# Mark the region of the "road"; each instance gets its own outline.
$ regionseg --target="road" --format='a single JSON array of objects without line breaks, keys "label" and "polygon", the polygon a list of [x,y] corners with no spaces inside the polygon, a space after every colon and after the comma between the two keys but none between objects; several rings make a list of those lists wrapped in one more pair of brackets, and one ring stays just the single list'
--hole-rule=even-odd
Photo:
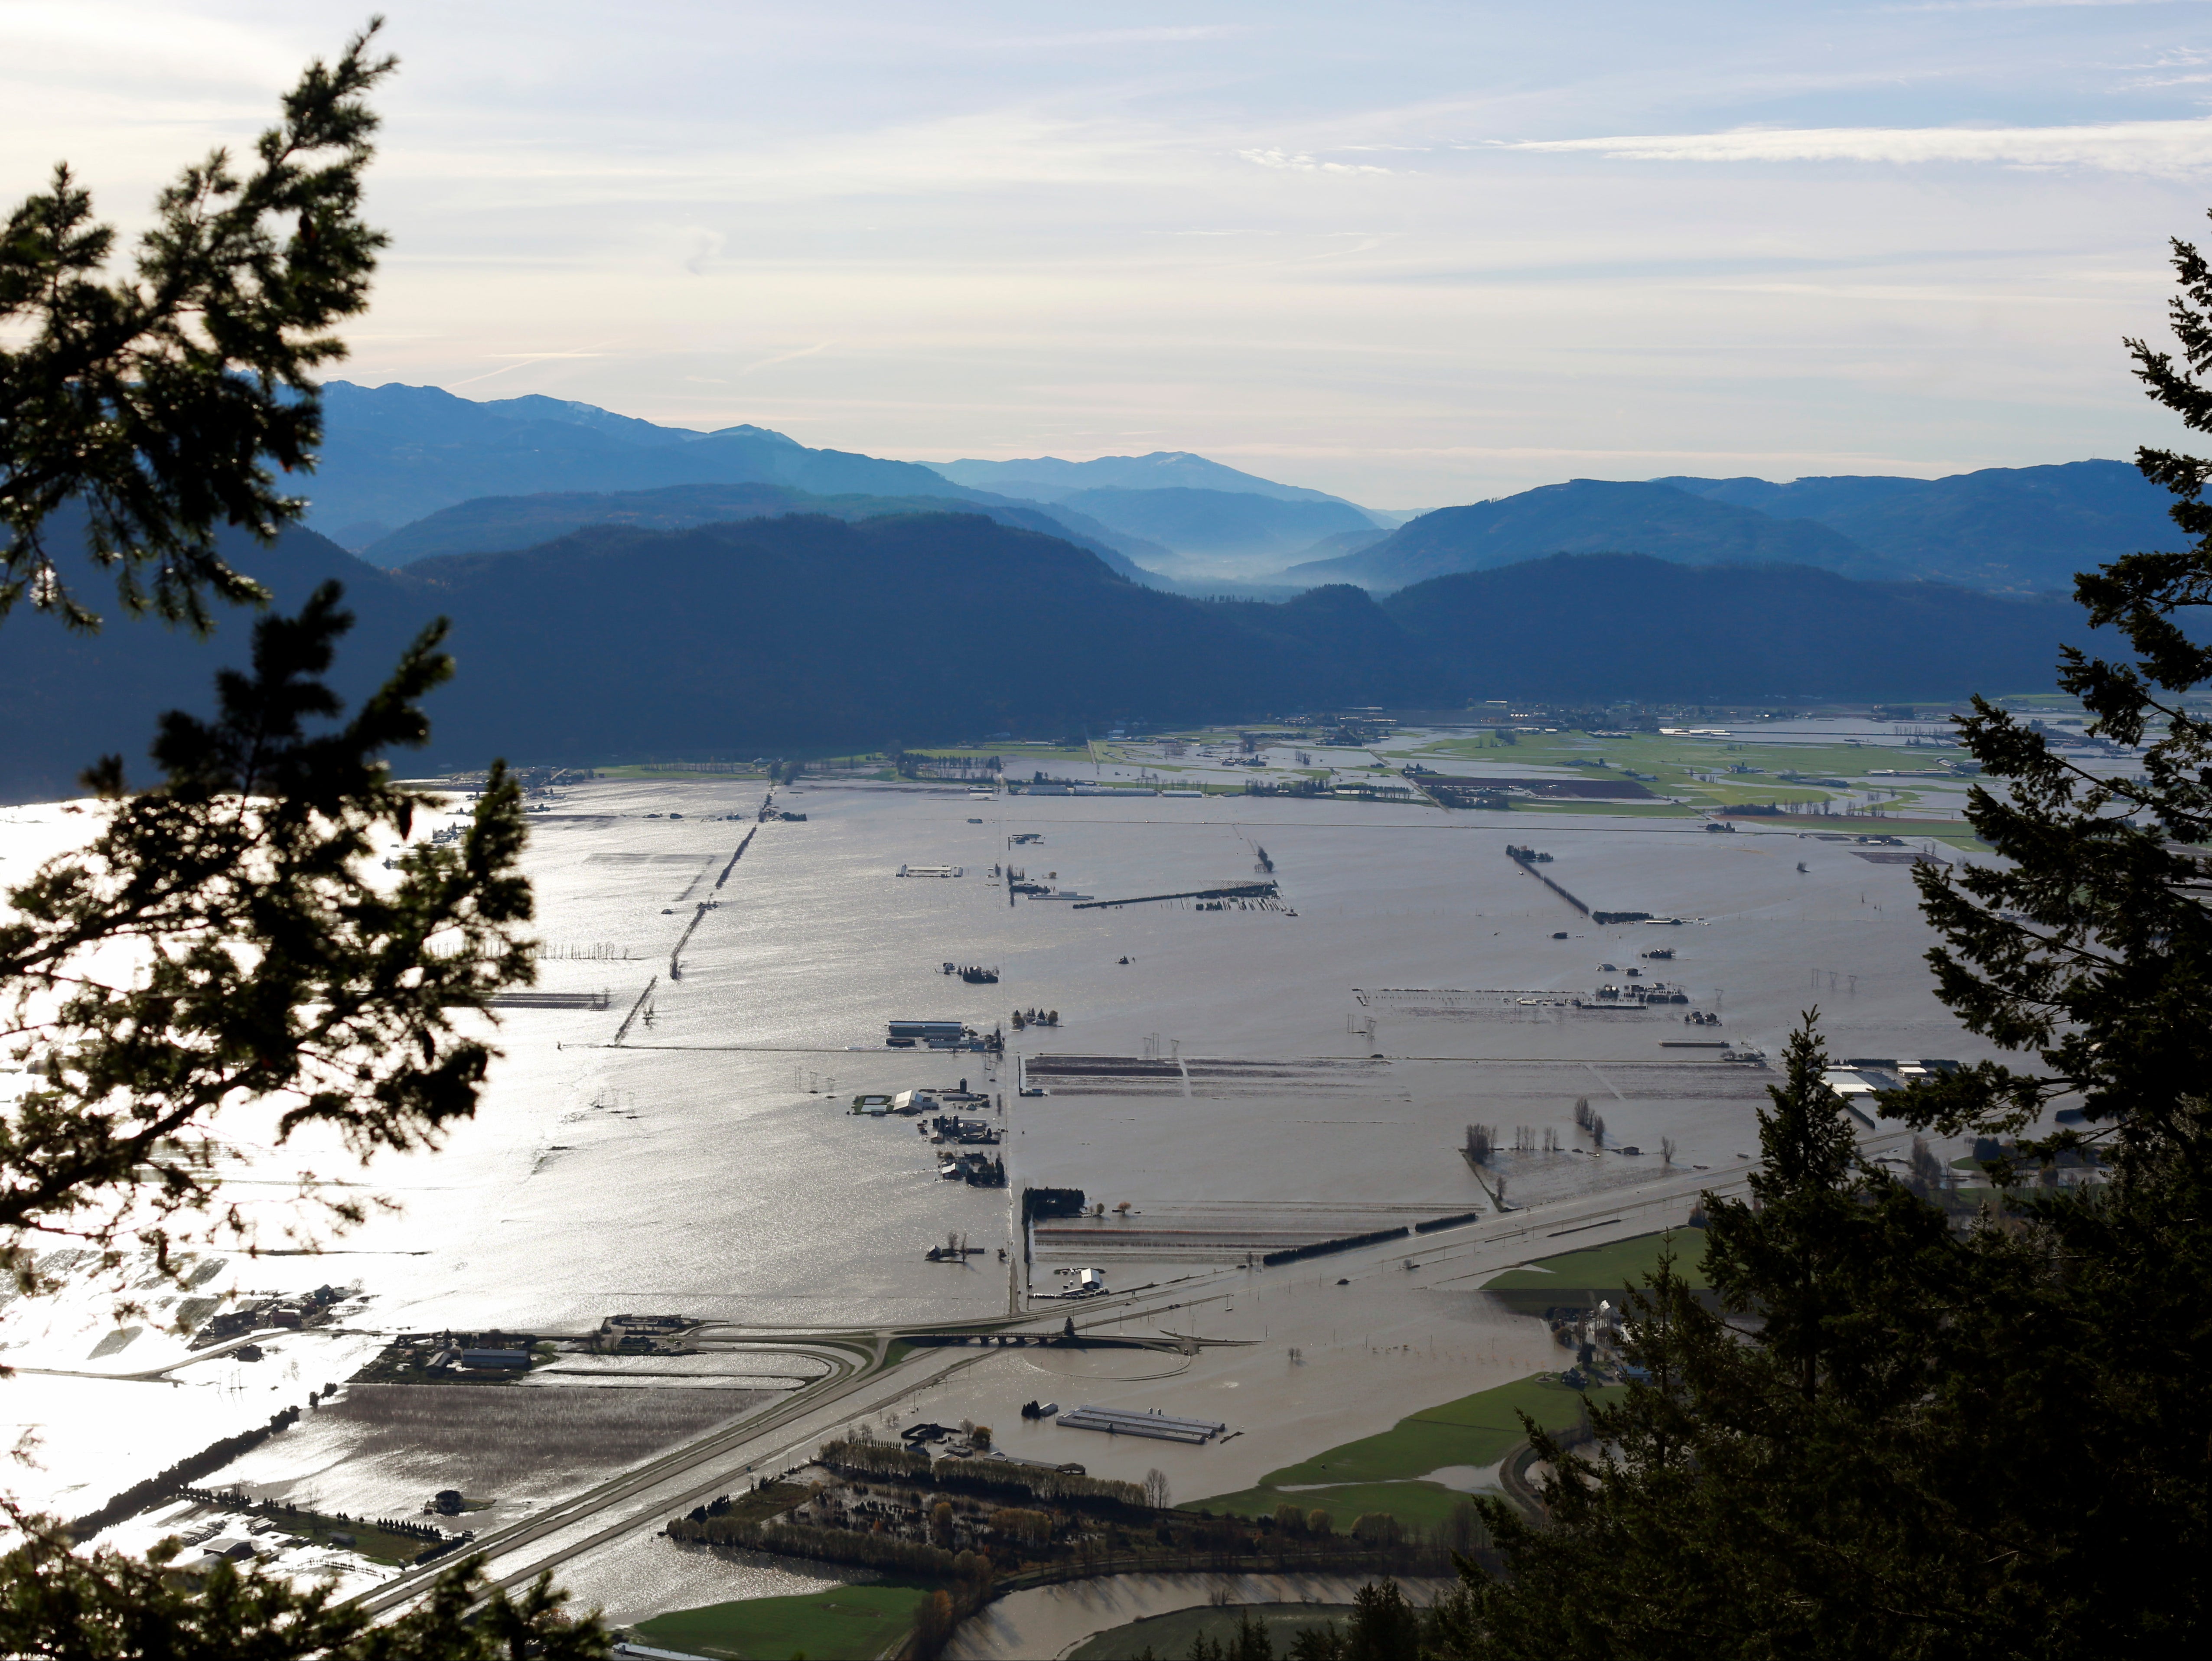
[{"label": "road", "polygon": [[[828,1363],[825,1377],[756,1413],[476,1542],[495,1586],[512,1589],[637,1530],[659,1531],[672,1516],[742,1485],[748,1476],[781,1470],[854,1420],[880,1414],[909,1394],[1000,1351],[994,1346],[930,1348],[885,1364],[890,1329],[838,1334],[715,1327],[699,1330],[738,1335],[750,1347],[779,1348]],[[1426,1236],[1395,1239],[1313,1260],[1349,1280],[1418,1257],[1413,1284],[1454,1287],[1539,1256],[1647,1233],[1680,1218],[1700,1194],[1740,1195],[1755,1167],[1747,1163],[1729,1170],[1674,1171],[1631,1188],[1509,1212]],[[1077,1304],[1056,1301],[1020,1314],[904,1330],[1045,1333],[1073,1317],[1079,1330],[1175,1314],[1188,1332],[1198,1310],[1237,1295],[1254,1271],[1237,1263],[1139,1292],[1105,1293]],[[393,1611],[411,1602],[452,1560],[401,1575],[355,1600],[375,1614]],[[1860,1148],[1869,1156],[1910,1141],[1910,1131],[1865,1136]]]}]

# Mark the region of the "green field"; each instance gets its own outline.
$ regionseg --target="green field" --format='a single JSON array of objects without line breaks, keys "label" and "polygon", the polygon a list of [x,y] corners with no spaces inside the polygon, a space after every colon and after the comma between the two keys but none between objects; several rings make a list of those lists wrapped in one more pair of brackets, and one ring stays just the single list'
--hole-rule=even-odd
[{"label": "green field", "polygon": [[884,1581],[861,1585],[843,1585],[806,1594],[724,1603],[656,1616],[635,1628],[636,1639],[648,1646],[686,1652],[721,1661],[781,1661],[802,1652],[811,1661],[871,1661],[902,1637],[910,1626],[915,1605],[932,1589],[915,1582]]},{"label": "green field", "polygon": [[[1296,1464],[1270,1472],[1254,1488],[1192,1502],[1184,1507],[1249,1516],[1269,1514],[1282,1502],[1326,1509],[1340,1531],[1364,1512],[1387,1512],[1406,1524],[1433,1528],[1446,1520],[1465,1495],[1422,1478],[1441,1468],[1496,1464],[1523,1438],[1521,1413],[1554,1433],[1576,1424],[1585,1395],[1540,1375],[1449,1402],[1401,1420],[1389,1431],[1328,1450]],[[1607,1297],[1620,1302],[1625,1290],[1656,1269],[1662,1247],[1670,1242],[1677,1255],[1676,1272],[1692,1289],[1705,1289],[1703,1230],[1685,1229],[1567,1251],[1507,1271],[1486,1283],[1483,1290],[1503,1293],[1509,1302],[1539,1313],[1547,1305],[1580,1305]],[[1621,1395],[1619,1386],[1588,1390],[1588,1399],[1602,1402]]]},{"label": "green field", "polygon": [[1070,1661],[1133,1661],[1147,1652],[1164,1661],[1188,1655],[1199,1637],[1224,1646],[1236,1638],[1241,1621],[1249,1615],[1266,1627],[1278,1655],[1285,1655],[1299,1630],[1347,1620],[1352,1611],[1350,1605],[1278,1603],[1224,1606],[1206,1605],[1153,1616],[1095,1634],[1069,1653]]},{"label": "green field", "polygon": [[1693,1290],[1708,1285],[1702,1271],[1705,1236],[1700,1229],[1686,1229],[1671,1233],[1651,1234],[1566,1252],[1509,1270],[1484,1283],[1484,1290],[1533,1289],[1594,1289],[1617,1299],[1623,1287],[1641,1285],[1644,1276],[1656,1269],[1662,1248],[1670,1239],[1677,1257],[1675,1273]]},{"label": "green field", "polygon": [[[309,1512],[300,1512],[277,1517],[283,1531],[318,1546],[331,1546],[332,1535],[349,1536],[353,1542],[349,1548],[373,1561],[392,1565],[410,1564],[436,1542],[416,1536],[387,1530],[369,1523],[345,1521]],[[442,1518],[432,1520],[447,1528],[458,1528],[456,1524]]]},{"label": "green field", "polygon": [[[1271,1514],[1283,1502],[1329,1512],[1333,1526],[1341,1531],[1363,1512],[1388,1512],[1407,1524],[1432,1528],[1443,1522],[1466,1495],[1423,1478],[1446,1466],[1487,1466],[1499,1462],[1526,1434],[1519,1416],[1522,1412],[1551,1432],[1571,1428],[1580,1417],[1584,1395],[1540,1375],[1458,1399],[1402,1420],[1389,1431],[1332,1448],[1304,1461],[1269,1473],[1252,1489],[1196,1501],[1182,1507],[1249,1516]],[[1617,1386],[1588,1391],[1589,1399],[1604,1402],[1621,1393]]]},{"label": "green field", "polygon": [[[1485,761],[1523,763],[1532,767],[1565,767],[1579,762],[1589,778],[1603,779],[1635,772],[1655,794],[1677,798],[1696,808],[1771,803],[1818,805],[1837,799],[1834,790],[1784,779],[1783,774],[1845,779],[1859,788],[1896,790],[1907,800],[1916,782],[1907,777],[1872,778],[1874,769],[1931,770],[1964,757],[1964,752],[1951,745],[1905,750],[1888,746],[1843,745],[1796,745],[1741,739],[1640,733],[1626,739],[1598,739],[1583,733],[1523,733],[1510,745],[1488,735],[1448,739],[1387,754],[1436,766],[1439,758],[1481,757]],[[1637,804],[1595,801],[1515,805],[1517,810],[1574,813],[1637,812]],[[1639,810],[1645,815],[1682,811],[1646,805]],[[1754,772],[1730,773],[1736,765],[1753,767]]]}]

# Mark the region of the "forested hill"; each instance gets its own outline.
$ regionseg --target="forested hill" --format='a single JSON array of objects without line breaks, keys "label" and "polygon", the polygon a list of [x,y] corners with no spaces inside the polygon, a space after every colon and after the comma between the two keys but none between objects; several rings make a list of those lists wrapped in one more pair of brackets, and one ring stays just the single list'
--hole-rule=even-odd
[{"label": "forested hill", "polygon": [[1319,594],[1279,605],[1200,603],[1130,583],[1068,543],[973,515],[932,513],[859,521],[797,516],[660,532],[593,527],[525,553],[426,560],[409,571],[426,598],[455,617],[454,648],[470,683],[440,715],[439,752],[629,754],[646,750],[801,751],[1011,729],[1060,729],[1117,714],[1261,711],[1305,703],[1391,703],[1432,691],[1429,668],[1401,651],[1376,650],[1362,626],[1399,636],[1368,599]]},{"label": "forested hill", "polygon": [[[520,761],[602,761],[637,755],[800,753],[1107,722],[1231,720],[1331,705],[1455,707],[1491,696],[1712,701],[1929,699],[2048,686],[2059,641],[2086,637],[2075,607],[1923,586],[1863,583],[1802,567],[1694,569],[1639,557],[1562,557],[1420,583],[1378,605],[1359,588],[1326,587],[1281,604],[1197,601],[1134,585],[1067,541],[971,514],[927,513],[860,520],[801,515],[667,530],[597,526],[525,551],[424,559],[396,574],[373,568],[310,532],[290,532],[271,551],[237,539],[229,551],[291,606],[326,575],[343,580],[362,624],[342,657],[341,688],[357,697],[428,618],[449,614],[459,676],[429,703],[436,733],[423,767],[477,766],[496,753]],[[17,801],[70,794],[76,771],[101,752],[121,751],[141,777],[155,715],[173,705],[206,710],[214,668],[246,660],[250,618],[228,611],[208,642],[117,616],[88,641],[21,608],[8,621],[7,671],[0,679],[0,794]]]},{"label": "forested hill", "polygon": [[1688,563],[1786,562],[1874,580],[1914,575],[1870,554],[1846,537],[1808,518],[1778,518],[1751,507],[1711,499],[1664,484],[1583,480],[1541,487],[1491,502],[1440,509],[1412,520],[1386,538],[1347,555],[1294,566],[1285,574],[1290,580],[1352,581],[1380,589],[1396,588],[1449,573],[1492,569],[1554,553],[1632,551]]},{"label": "forested hill", "polygon": [[814,493],[965,499],[971,491],[919,465],[801,445],[783,434],[747,424],[703,434],[623,417],[592,405],[537,396],[477,403],[434,387],[392,384],[373,388],[335,380],[324,386],[326,436],[315,472],[304,483],[316,528],[356,549],[441,508],[476,498],[554,491],[620,492],[696,484],[767,484]]},{"label": "forested hill", "polygon": [[2087,460],[2051,465],[1988,469],[1930,480],[1877,476],[1802,478],[1784,485],[1752,478],[1661,480],[1712,501],[1748,507],[1773,517],[1812,519],[1911,575],[1996,590],[2069,589],[2074,573],[2131,552],[2180,545],[2169,515],[2174,498],[2128,462]]},{"label": "forested hill", "polygon": [[1698,703],[1940,699],[1972,691],[2005,692],[2048,689],[2059,642],[2090,640],[2084,614],[2072,602],[2049,597],[2010,598],[1930,582],[1863,582],[1798,565],[1688,566],[1637,554],[1564,555],[1435,579],[1393,593],[1381,605],[1425,654],[1498,695],[1555,699],[1671,699]]},{"label": "forested hill", "polygon": [[[81,569],[70,575],[78,595],[106,620],[97,635],[70,635],[53,618],[18,605],[0,629],[0,801],[51,800],[77,794],[77,774],[103,754],[121,754],[131,782],[144,784],[151,775],[146,752],[159,715],[173,707],[213,714],[212,678],[219,668],[247,666],[254,612],[210,602],[215,627],[208,638],[121,613],[107,573]],[[437,613],[420,595],[313,532],[294,529],[264,549],[238,531],[217,538],[226,560],[271,589],[276,607],[292,611],[326,578],[342,581],[358,625],[344,643],[331,680],[353,703],[390,670],[409,639]],[[78,527],[56,526],[52,545],[67,547]]]},{"label": "forested hill", "polygon": [[[506,551],[536,546],[593,524],[665,530],[793,514],[821,514],[853,520],[904,512],[945,511],[943,499],[854,495],[823,496],[770,484],[680,484],[656,490],[614,493],[554,492],[473,499],[434,512],[360,551],[370,563],[393,569],[438,555]],[[1133,562],[1100,526],[1101,537],[1085,533],[1091,522],[1078,511],[993,498],[962,507],[1006,524],[1044,532],[1085,549],[1131,580],[1159,583],[1161,580]]]},{"label": "forested hill", "polygon": [[1984,470],[1931,480],[1881,476],[1808,478],[1782,484],[1756,478],[1671,478],[1638,483],[1577,479],[1468,506],[1441,508],[1413,519],[1393,533],[1290,567],[1285,581],[1354,581],[1381,593],[1450,572],[1488,569],[1558,552],[1641,552],[1691,565],[1783,561],[1870,580],[1914,579],[2014,593],[2070,591],[2073,575],[2130,552],[2176,545],[2170,496],[2126,463],[2092,460],[2053,465]]}]

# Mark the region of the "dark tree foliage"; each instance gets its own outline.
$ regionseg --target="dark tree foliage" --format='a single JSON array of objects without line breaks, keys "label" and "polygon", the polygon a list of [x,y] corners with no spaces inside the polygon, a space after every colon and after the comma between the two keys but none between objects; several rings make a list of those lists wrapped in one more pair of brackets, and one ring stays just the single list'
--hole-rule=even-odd
[{"label": "dark tree foliage", "polygon": [[[23,1291],[40,1290],[33,1244],[56,1237],[93,1244],[112,1269],[132,1245],[169,1270],[185,1238],[252,1233],[224,1198],[212,1141],[218,1116],[249,1104],[277,1104],[277,1135],[320,1127],[356,1155],[434,1145],[444,1128],[473,1112],[493,1051],[454,1020],[532,975],[520,792],[497,765],[462,839],[374,862],[434,800],[392,780],[385,753],[426,741],[421,698],[452,674],[441,622],[424,632],[350,720],[324,680],[349,618],[328,583],[294,617],[268,617],[254,630],[252,671],[220,675],[216,719],[166,716],[153,751],[161,782],[133,794],[112,756],[85,776],[101,803],[88,845],[47,863],[0,907],[0,1046],[36,1080],[0,1117],[0,1262]],[[313,368],[343,354],[328,326],[362,308],[380,237],[356,216],[374,118],[363,96],[393,65],[367,55],[374,24],[331,67],[311,64],[241,179],[217,151],[164,193],[130,280],[100,279],[114,240],[65,167],[0,230],[0,320],[27,341],[0,354],[0,615],[23,598],[82,630],[99,621],[67,588],[42,532],[63,508],[84,510],[91,561],[113,569],[124,607],[205,628],[204,593],[251,602],[263,593],[216,557],[214,533],[226,521],[269,538],[301,505],[277,493],[264,459],[289,471],[310,465],[321,433]],[[571,1621],[545,1579],[513,1600],[471,1559],[435,1579],[415,1607],[390,1623],[255,1570],[180,1571],[173,1540],[141,1561],[105,1548],[85,1553],[56,1524],[0,1501],[13,1544],[0,1558],[0,1654],[72,1661],[589,1661],[611,1647],[595,1615]],[[323,1200],[322,1225],[357,1218],[356,1202]]]},{"label": "dark tree foliage", "polygon": [[[2212,649],[2192,644],[2176,622],[2179,608],[2212,603],[2212,506],[2202,499],[2212,460],[2147,447],[2137,457],[2143,473],[2175,494],[2172,517],[2192,545],[2185,551],[2132,554],[2077,579],[2076,594],[2096,624],[2117,626],[2135,651],[2134,662],[2114,662],[2066,650],[2058,682],[2097,717],[2094,730],[2121,744],[2147,745],[2136,776],[2093,774],[2049,745],[2040,733],[1981,699],[1961,728],[1966,745],[2007,792],[1977,789],[1968,816],[2008,863],[1958,875],[1922,868],[1923,905],[1949,944],[1933,956],[1945,997],[1973,1029],[2039,1063],[2029,1070],[1984,1066],[1944,1081],[1934,1121],[1945,1128],[2023,1125],[2049,1101],[2076,1096],[2094,1135],[2108,1146],[2160,1158],[2166,1150],[2203,1159],[2207,1080],[2212,1078],[2212,1024],[2204,1015],[2212,990],[2212,875],[2204,849],[2212,835],[2212,726],[2187,701],[2212,678]],[[2182,361],[2138,339],[2127,342],[2149,394],[2197,432],[2212,432],[2212,271],[2193,245],[2175,241],[2172,259],[2183,289],[2170,307]]]},{"label": "dark tree foliage", "polygon": [[156,1548],[146,1562],[107,1550],[79,1554],[66,1537],[33,1518],[16,1517],[24,1540],[0,1559],[0,1654],[52,1661],[597,1661],[611,1653],[611,1640],[595,1620],[573,1620],[565,1611],[566,1597],[542,1578],[516,1599],[485,1585],[481,1558],[471,1558],[444,1574],[417,1607],[387,1624],[373,1628],[364,1610],[335,1602],[329,1588],[296,1589],[288,1580],[222,1565],[195,1588],[171,1569],[177,1555],[173,1541]]},{"label": "dark tree foliage", "polygon": [[66,502],[89,509],[87,553],[114,571],[124,607],[206,628],[205,591],[234,602],[259,599],[261,590],[218,557],[211,530],[226,520],[269,540],[304,504],[282,493],[264,461],[289,472],[311,466],[322,432],[315,368],[344,356],[330,325],[364,310],[377,252],[387,239],[359,219],[362,180],[378,121],[364,96],[396,64],[368,52],[380,20],[351,42],[334,66],[314,61],[283,101],[282,119],[257,140],[252,167],[241,175],[222,149],[185,169],[156,200],[157,223],[142,237],[131,277],[106,277],[116,232],[94,220],[91,197],[64,163],[57,166],[48,191],[23,200],[0,227],[0,325],[28,338],[0,358],[0,616],[23,599],[83,630],[100,621],[70,590],[42,527]]},{"label": "dark tree foliage", "polygon": [[[2113,740],[2145,746],[2139,774],[2110,777],[2071,763],[2031,727],[1984,701],[1960,725],[1984,776],[1968,814],[2000,861],[1917,871],[1940,995],[1969,1027],[2019,1060],[1972,1068],[1885,1098],[1886,1111],[1946,1134],[2042,1135],[1990,1168],[1999,1184],[2093,1154],[2099,1181],[2010,1188],[1965,1231],[1906,1186],[1858,1160],[1808,1019],[1761,1125],[1764,1157],[1747,1204],[1708,1196],[1710,1310],[1665,1266],[1636,1297],[1632,1352],[1652,1376],[1592,1419],[1602,1453],[1572,1455],[1530,1428],[1554,1469],[1540,1524],[1493,1501],[1486,1510],[1508,1575],[1466,1583],[1433,1616],[1429,1647],[1442,1656],[2077,1658],[2192,1652],[2207,1640],[2205,1555],[2212,1547],[2212,1327],[2200,1313],[2212,1264],[2212,1034],[2205,844],[2212,827],[2212,728],[2190,706],[2212,677],[2212,655],[2184,638],[2175,613],[2212,600],[2212,460],[2146,449],[2142,471],[2172,490],[2187,551],[2129,556],[2078,579],[2077,598],[2133,648],[2129,662],[2066,653],[2058,678]],[[2128,343],[2149,393],[2197,432],[2212,430],[2212,265],[2177,242],[2179,356]],[[2045,1129],[2060,1105],[2080,1116]]]},{"label": "dark tree foliage", "polygon": [[[1282,1654],[1289,1661],[1416,1661],[1424,1652],[1425,1617],[1393,1579],[1388,1579],[1363,1586],[1356,1595],[1352,1616],[1344,1623],[1328,1621],[1298,1629]],[[1267,1625],[1247,1610],[1240,1615],[1236,1631],[1224,1641],[1197,1634],[1187,1652],[1187,1661],[1276,1661],[1278,1652]],[[1153,1656],[1149,1645],[1143,1654]]]},{"label": "dark tree foliage", "polygon": [[[518,788],[497,769],[459,842],[410,849],[388,874],[369,859],[383,842],[402,839],[434,799],[392,782],[382,755],[428,738],[419,699],[453,672],[434,624],[352,719],[311,731],[341,710],[322,679],[348,618],[329,584],[295,618],[264,618],[254,630],[252,672],[219,676],[220,715],[211,722],[173,712],[153,748],[164,780],[155,789],[125,794],[119,758],[109,757],[88,776],[113,803],[97,837],[10,892],[0,932],[1,1043],[39,1081],[0,1121],[0,1262],[29,1288],[33,1242],[58,1236],[112,1250],[135,1241],[167,1267],[176,1226],[191,1215],[235,1235],[245,1225],[223,1208],[211,1128],[222,1107],[245,1100],[283,1103],[280,1135],[312,1124],[333,1126],[356,1154],[434,1144],[442,1127],[472,1112],[492,1051],[456,1029],[454,1015],[535,976],[527,943],[515,932],[532,914],[530,888],[515,867],[525,833]],[[325,1199],[331,1222],[356,1220],[357,1202]]]},{"label": "dark tree foliage", "polygon": [[[1952,1495],[1950,1460],[1979,1461],[1984,1433],[1973,1405],[2002,1384],[1970,1352],[1979,1333],[1956,1317],[1974,1281],[1973,1247],[1953,1234],[1942,1213],[1860,1161],[1840,1102],[1822,1083],[1824,1057],[1809,1024],[1794,1037],[1761,1125],[1762,1159],[1745,1201],[1708,1196],[1705,1269],[1721,1308],[1703,1305],[1673,1271],[1671,1255],[1632,1301],[1631,1355],[1650,1371],[1650,1383],[1589,1415],[1602,1456],[1572,1453],[1532,1426],[1532,1442],[1553,1468],[1541,1524],[1501,1501],[1485,1502],[1486,1518],[1511,1574],[1453,1607],[1439,1652],[1470,1656],[1691,1655],[1911,1656],[1975,1651],[1977,1633],[2040,1621],[2038,1600],[2010,1583],[2048,1567],[2029,1518],[2005,1515],[2013,1487]],[[2014,1248],[1995,1238],[1987,1249],[2008,1261]]]}]

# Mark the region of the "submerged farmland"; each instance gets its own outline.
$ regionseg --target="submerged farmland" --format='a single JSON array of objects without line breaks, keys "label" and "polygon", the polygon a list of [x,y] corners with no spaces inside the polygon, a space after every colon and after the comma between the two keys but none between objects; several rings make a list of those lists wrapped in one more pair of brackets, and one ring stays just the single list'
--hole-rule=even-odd
[{"label": "submerged farmland", "polygon": [[[489,1099],[441,1154],[374,1168],[390,1199],[331,1256],[233,1261],[196,1288],[195,1319],[251,1317],[210,1350],[150,1335],[118,1342],[90,1312],[0,1315],[58,1469],[83,1472],[74,1513],[314,1390],[318,1406],[203,1482],[320,1514],[406,1518],[450,1490],[497,1574],[545,1567],[621,1619],[796,1590],[859,1570],[791,1547],[774,1567],[660,1536],[671,1518],[805,1470],[830,1443],[896,1442],[918,1423],[960,1427],[963,1457],[1159,1488],[1179,1506],[1298,1485],[1284,1472],[1481,1391],[1561,1375],[1574,1361],[1540,1311],[1482,1289],[1501,1270],[1687,1224],[1700,1191],[1741,1183],[1781,1038],[1814,1003],[1839,1064],[1908,1066],[1978,1055],[1930,997],[1910,864],[1865,857],[1973,859],[1959,838],[1874,843],[1809,819],[1723,818],[1725,783],[1696,806],[1667,778],[1472,806],[1419,794],[1236,794],[1241,777],[1422,776],[1576,779],[1567,736],[1385,729],[1360,745],[1117,740],[1052,767],[1149,794],[1042,794],[853,768],[790,783],[697,771],[565,782],[538,804],[527,856],[546,941],[535,999],[502,1010]],[[1503,1479],[1476,1464],[1449,1480],[1371,1475],[1305,1509],[1439,1527],[1455,1494]],[[404,1600],[415,1572],[318,1542],[372,1600]],[[1030,1523],[958,1509],[954,1557]],[[331,1321],[265,1331],[252,1318],[322,1291]],[[258,1215],[276,1226],[282,1158],[246,1143],[234,1157],[270,1181]],[[150,1388],[191,1410],[104,1438]],[[1202,1436],[1127,1435],[1132,1415],[1213,1427]],[[1905,1159],[1910,1137],[1869,1122],[1870,1153]],[[118,1527],[118,1539],[191,1520],[158,1509]],[[1729,766],[1789,767],[1774,751],[1718,750]],[[38,1395],[35,1367],[99,1375]],[[1069,1512],[1050,1525],[1068,1550],[1091,1525]]]}]

